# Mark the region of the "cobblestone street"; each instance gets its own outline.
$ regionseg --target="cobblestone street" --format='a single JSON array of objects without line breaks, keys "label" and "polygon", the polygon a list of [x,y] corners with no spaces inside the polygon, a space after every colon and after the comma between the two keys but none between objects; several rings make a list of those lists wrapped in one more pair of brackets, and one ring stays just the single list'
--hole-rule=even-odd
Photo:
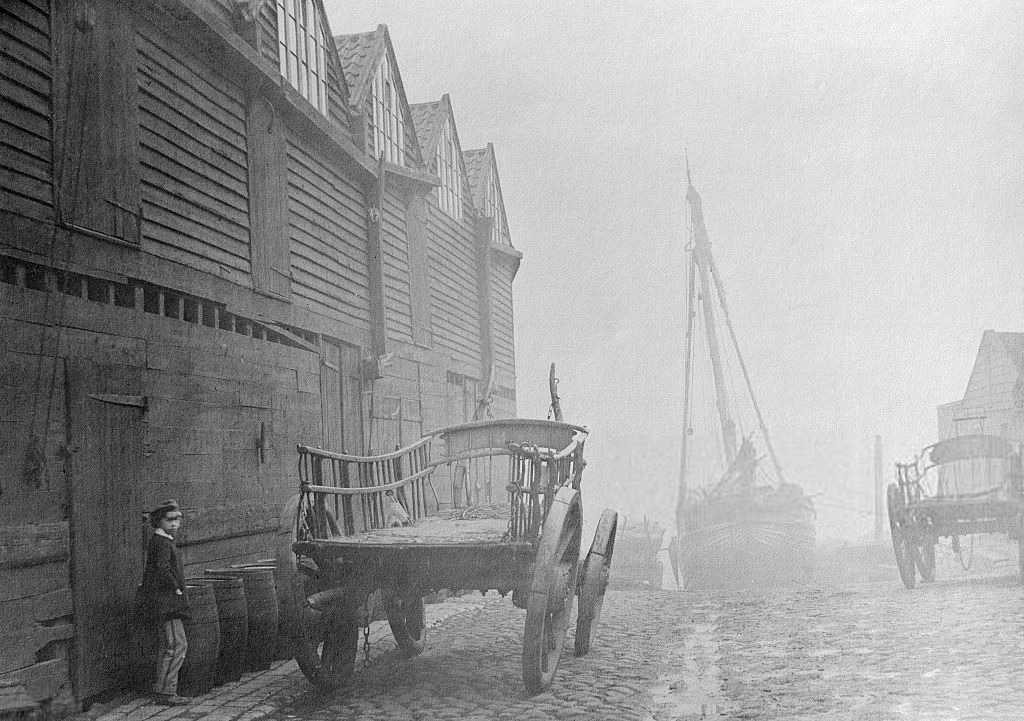
[{"label": "cobblestone street", "polygon": [[103,721],[240,721],[300,719],[659,719],[1020,719],[1024,708],[1024,670],[1020,661],[1024,629],[1024,592],[1016,576],[940,580],[906,592],[894,575],[893,581],[840,588],[791,590],[769,594],[709,594],[637,589],[609,589],[599,641],[585,659],[572,656],[572,630],[556,677],[548,693],[526,697],[519,670],[524,613],[499,596],[467,596],[428,607],[430,628],[426,652],[413,659],[398,658],[385,623],[374,624],[371,660],[344,690],[326,695],[311,687],[293,662],[279,662],[273,669],[221,687],[185,707],[166,709],[141,698],[125,699],[83,715]]}]

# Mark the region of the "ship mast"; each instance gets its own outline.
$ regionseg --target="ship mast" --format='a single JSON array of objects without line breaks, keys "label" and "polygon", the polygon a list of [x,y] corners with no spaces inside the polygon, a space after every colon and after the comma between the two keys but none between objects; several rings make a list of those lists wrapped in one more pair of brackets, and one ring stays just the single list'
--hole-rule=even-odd
[{"label": "ship mast", "polygon": [[716,405],[718,411],[727,466],[732,465],[736,455],[736,433],[735,424],[730,415],[728,391],[724,380],[715,314],[715,307],[710,268],[712,264],[710,247],[703,217],[700,197],[690,180],[689,169],[687,168],[688,182],[687,199],[690,204],[693,227],[693,261],[700,276],[703,302],[703,313],[716,393]]},{"label": "ship mast", "polygon": [[722,281],[713,258],[703,217],[701,199],[692,182],[687,158],[687,198],[691,211],[693,230],[692,254],[689,266],[688,283],[686,349],[685,355],[684,418],[677,513],[677,531],[681,533],[682,513],[686,496],[688,443],[690,433],[693,329],[695,311],[696,275],[699,274],[701,287],[700,299],[703,303],[703,313],[716,393],[716,399],[727,466],[731,467],[736,457],[736,427],[731,417],[728,392],[724,377],[716,320],[715,297],[720,304],[731,344],[736,354],[766,447],[773,463],[779,482],[783,481],[782,469],[774,450],[740,349],[729,313]]}]

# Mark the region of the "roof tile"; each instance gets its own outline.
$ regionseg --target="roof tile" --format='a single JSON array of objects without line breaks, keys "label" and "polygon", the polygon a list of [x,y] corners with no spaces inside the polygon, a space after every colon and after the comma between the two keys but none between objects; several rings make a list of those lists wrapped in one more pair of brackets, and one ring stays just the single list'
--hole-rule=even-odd
[{"label": "roof tile", "polygon": [[426,161],[429,166],[434,153],[431,143],[444,118],[441,101],[424,103],[410,104],[410,109],[418,140]]},{"label": "roof tile", "polygon": [[358,90],[359,82],[373,60],[378,39],[381,32],[381,27],[373,31],[363,33],[340,35],[333,37],[335,42],[350,94],[354,97]]}]

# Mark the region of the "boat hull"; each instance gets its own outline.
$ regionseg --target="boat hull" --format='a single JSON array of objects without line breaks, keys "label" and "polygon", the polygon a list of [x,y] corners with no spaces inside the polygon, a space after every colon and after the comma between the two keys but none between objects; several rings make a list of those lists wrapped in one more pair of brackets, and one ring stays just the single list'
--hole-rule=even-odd
[{"label": "boat hull", "polygon": [[801,524],[737,522],[718,524],[693,531],[681,537],[679,562],[682,588],[688,590],[737,589],[796,585],[808,582],[813,577],[815,536],[813,526]]}]

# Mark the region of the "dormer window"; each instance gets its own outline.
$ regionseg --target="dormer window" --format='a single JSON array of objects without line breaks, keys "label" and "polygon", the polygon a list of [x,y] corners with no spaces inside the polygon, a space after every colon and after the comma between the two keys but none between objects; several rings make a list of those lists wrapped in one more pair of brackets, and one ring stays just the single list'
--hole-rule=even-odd
[{"label": "dormer window", "polygon": [[498,198],[498,191],[493,169],[492,169],[487,182],[485,201],[485,215],[492,219],[491,241],[495,243],[501,243],[501,228],[502,224],[501,213],[501,207]]},{"label": "dormer window", "polygon": [[277,11],[280,72],[299,93],[313,104],[322,113],[327,113],[327,85],[326,62],[327,55],[325,37],[316,7],[313,0],[277,0]]},{"label": "dormer window", "polygon": [[442,135],[437,147],[437,173],[442,184],[436,189],[440,207],[453,218],[462,219],[462,188],[461,175],[458,164],[454,134],[450,117],[445,122]]},{"label": "dormer window", "polygon": [[375,158],[383,154],[385,160],[398,164],[404,164],[404,122],[400,108],[399,97],[395,83],[389,56],[385,53],[378,67],[371,86],[369,119],[372,141],[372,150]]}]

